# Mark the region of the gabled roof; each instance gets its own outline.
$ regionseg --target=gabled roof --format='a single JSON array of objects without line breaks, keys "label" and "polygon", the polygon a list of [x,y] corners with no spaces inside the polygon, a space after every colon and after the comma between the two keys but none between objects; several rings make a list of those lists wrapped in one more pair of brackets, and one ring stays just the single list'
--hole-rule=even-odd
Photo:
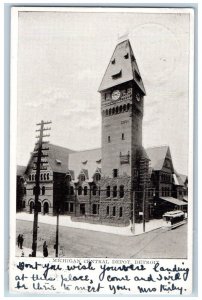
[{"label": "gabled roof", "polygon": [[[89,180],[92,180],[92,178],[97,168],[100,167],[101,159],[101,148],[96,148],[98,149],[95,149],[80,151],[72,153],[69,154],[69,168],[75,172],[75,180],[77,179],[82,169],[84,169],[88,170],[88,176]],[[84,166],[83,162],[86,162]]]},{"label": "gabled roof", "polygon": [[151,166],[153,170],[160,170],[164,167],[163,166],[167,152],[168,152],[169,148],[168,146],[160,146],[158,147],[154,147],[145,149],[148,156],[150,160],[150,166]]},{"label": "gabled roof", "polygon": [[[69,154],[74,152],[74,151],[67,148],[51,144],[48,144],[46,147],[50,149],[48,151],[44,151],[44,154],[48,154],[47,160],[53,172],[64,173],[66,173],[69,169],[68,165],[69,159]],[[33,154],[32,154],[27,167],[26,170],[26,174],[28,171],[28,169],[32,168]]]},{"label": "gabled roof", "polygon": [[98,90],[100,92],[107,89],[126,82],[129,81],[133,80],[137,85],[140,89],[144,95],[146,94],[142,79],[138,68],[137,63],[130,44],[129,40],[125,40],[117,45],[111,58],[107,68],[103,77],[102,81]]},{"label": "gabled roof", "polygon": [[24,175],[26,170],[26,166],[21,166],[17,165],[17,176],[23,176]]},{"label": "gabled roof", "polygon": [[74,153],[74,151],[63,147],[51,144],[48,144],[48,149],[49,147],[48,153],[48,157],[47,159],[53,172],[55,172],[66,173],[69,169],[68,162],[69,164],[69,155],[70,153]]}]

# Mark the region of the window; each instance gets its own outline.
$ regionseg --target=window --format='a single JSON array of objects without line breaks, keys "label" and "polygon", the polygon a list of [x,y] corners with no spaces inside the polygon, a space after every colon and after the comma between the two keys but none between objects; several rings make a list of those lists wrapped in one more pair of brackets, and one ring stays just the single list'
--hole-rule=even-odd
[{"label": "window", "polygon": [[43,174],[41,174],[41,180],[43,180]]},{"label": "window", "polygon": [[22,208],[25,208],[26,206],[26,205],[25,201],[22,201]]},{"label": "window", "polygon": [[46,173],[44,173],[44,180],[46,180]]},{"label": "window", "polygon": [[27,193],[26,188],[26,187],[24,187],[24,195],[26,195],[26,191]]},{"label": "window", "polygon": [[32,179],[34,182],[34,174],[32,174]]},{"label": "window", "polygon": [[96,195],[97,189],[96,185],[94,185],[93,188],[93,195]]},{"label": "window", "polygon": [[121,184],[119,194],[120,198],[123,198],[124,196],[124,186],[122,185]]},{"label": "window", "polygon": [[79,186],[78,191],[78,195],[82,195],[82,188],[83,187]]},{"label": "window", "polygon": [[100,197],[101,190],[100,186],[99,185],[98,194]]},{"label": "window", "polygon": [[86,175],[82,174],[80,176],[80,181],[85,181],[85,176]]},{"label": "window", "polygon": [[109,215],[109,206],[107,206],[106,214]]},{"label": "window", "polygon": [[67,183],[71,181],[71,175],[67,174],[66,177],[66,181]]},{"label": "window", "polygon": [[120,207],[119,212],[119,217],[122,217],[123,213],[123,211],[122,207]]},{"label": "window", "polygon": [[106,192],[106,196],[109,197],[110,197],[110,186],[107,186]]},{"label": "window", "polygon": [[116,216],[116,208],[117,207],[113,206],[113,216]]},{"label": "window", "polygon": [[113,107],[112,111],[112,115],[116,114],[115,113],[115,108]]},{"label": "window", "polygon": [[116,113],[117,115],[119,110],[117,106],[116,108]]},{"label": "window", "polygon": [[92,210],[93,214],[97,214],[98,213],[97,209],[97,205],[95,204],[93,204]]},{"label": "window", "polygon": [[127,106],[127,110],[131,109],[130,108],[130,104],[128,102]]},{"label": "window", "polygon": [[118,169],[113,169],[113,176],[114,178],[118,177]]},{"label": "window", "polygon": [[112,142],[111,141],[110,136],[108,136],[108,143]]},{"label": "window", "polygon": [[51,179],[49,177],[49,173],[47,173],[47,180]]},{"label": "window", "polygon": [[109,115],[111,115],[111,107],[109,110]]},{"label": "window", "polygon": [[120,114],[121,113],[123,108],[122,105],[121,105],[119,109]]},{"label": "window", "polygon": [[164,191],[164,187],[162,187],[162,196],[165,196]]},{"label": "window", "polygon": [[115,58],[110,62],[113,64],[115,64]]},{"label": "window", "polygon": [[45,186],[43,186],[42,189],[42,195],[45,195]]},{"label": "window", "polygon": [[86,185],[84,188],[84,195],[87,195],[88,187]]},{"label": "window", "polygon": [[74,187],[72,185],[70,188],[71,195],[74,195]]},{"label": "window", "polygon": [[122,133],[122,140],[125,140],[124,133]]},{"label": "window", "polygon": [[124,58],[127,59],[128,59],[129,55],[128,52],[125,56],[124,54]]},{"label": "window", "polygon": [[122,75],[122,71],[121,69],[118,73],[114,74],[110,77],[112,77],[112,79],[117,79],[121,77]]},{"label": "window", "polygon": [[96,173],[95,178],[96,181],[98,181],[102,178],[101,177],[100,173]]},{"label": "window", "polygon": [[126,104],[124,104],[123,107],[123,111],[126,111]]},{"label": "window", "polygon": [[31,182],[32,178],[31,175],[29,175],[29,179]]},{"label": "window", "polygon": [[74,207],[73,203],[70,203],[70,212],[73,212],[74,211]]},{"label": "window", "polygon": [[114,186],[113,189],[113,196],[114,198],[117,197],[117,186]]},{"label": "window", "polygon": [[109,112],[107,108],[106,112],[106,116],[108,116]]}]

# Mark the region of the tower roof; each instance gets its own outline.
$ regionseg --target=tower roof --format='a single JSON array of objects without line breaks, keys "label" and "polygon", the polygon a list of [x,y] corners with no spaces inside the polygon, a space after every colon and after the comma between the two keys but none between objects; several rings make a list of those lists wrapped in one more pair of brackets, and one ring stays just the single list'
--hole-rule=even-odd
[{"label": "tower roof", "polygon": [[137,85],[140,89],[144,95],[146,94],[142,79],[140,74],[134,54],[130,44],[129,40],[125,40],[117,45],[111,58],[101,83],[98,91],[100,92],[107,89],[120,84],[133,80]]}]

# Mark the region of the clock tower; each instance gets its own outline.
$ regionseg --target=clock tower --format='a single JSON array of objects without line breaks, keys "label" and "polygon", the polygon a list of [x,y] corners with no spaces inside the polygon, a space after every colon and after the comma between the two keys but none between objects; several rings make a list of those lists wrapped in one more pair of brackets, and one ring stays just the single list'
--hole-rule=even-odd
[{"label": "clock tower", "polygon": [[102,174],[106,177],[131,176],[135,173],[138,156],[142,149],[142,124],[145,90],[141,76],[129,40],[125,40],[117,45],[111,58],[99,88],[101,96],[102,130]]}]

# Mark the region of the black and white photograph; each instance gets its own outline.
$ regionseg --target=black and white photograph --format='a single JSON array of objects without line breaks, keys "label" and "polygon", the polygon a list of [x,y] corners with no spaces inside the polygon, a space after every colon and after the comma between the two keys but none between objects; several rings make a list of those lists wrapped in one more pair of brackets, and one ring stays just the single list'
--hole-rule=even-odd
[{"label": "black and white photograph", "polygon": [[[11,220],[12,228],[11,240],[13,257],[18,259],[63,261],[67,258],[79,263],[79,259],[113,259],[119,262],[138,260],[145,261],[192,261],[192,225],[193,219],[192,162],[193,144],[192,140],[193,120],[193,13],[192,9],[73,8],[22,8],[13,9],[13,34],[11,74],[11,113],[13,117],[11,122],[12,164]],[[180,288],[168,287],[160,291],[181,294]],[[188,270],[182,270],[188,277]]]}]

